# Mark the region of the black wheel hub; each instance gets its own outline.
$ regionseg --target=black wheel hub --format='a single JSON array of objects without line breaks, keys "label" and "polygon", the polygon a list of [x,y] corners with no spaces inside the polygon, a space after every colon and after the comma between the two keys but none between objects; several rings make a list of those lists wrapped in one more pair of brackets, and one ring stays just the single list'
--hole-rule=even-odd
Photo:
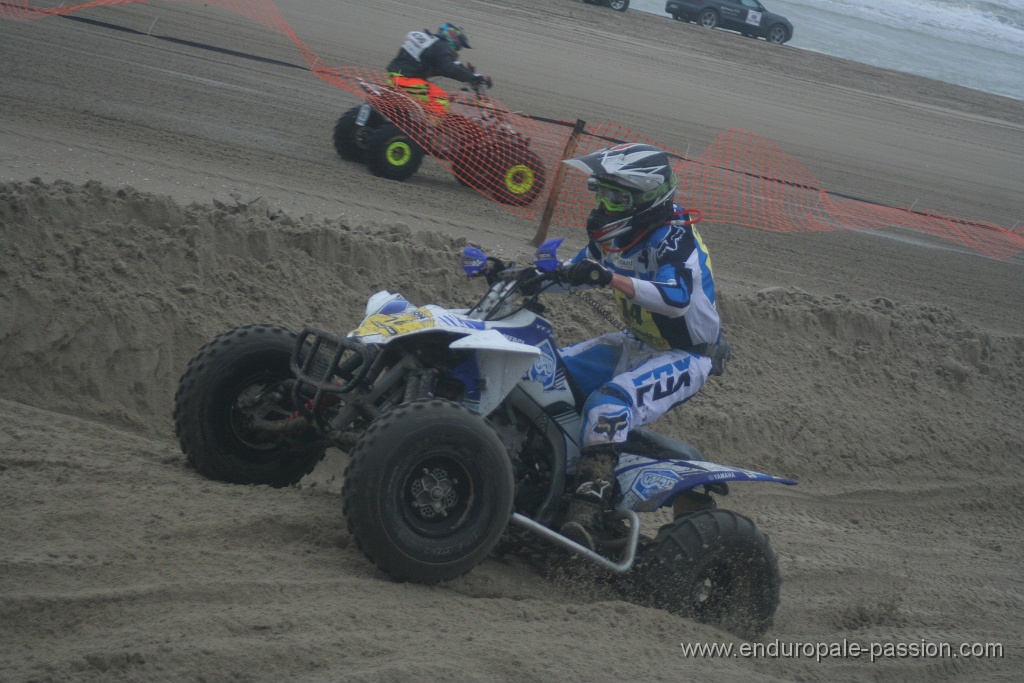
[{"label": "black wheel hub", "polygon": [[454,533],[467,524],[477,512],[474,508],[474,495],[475,487],[472,475],[458,459],[445,455],[433,455],[425,458],[416,464],[407,478],[403,488],[404,516],[407,522],[417,533],[431,537],[440,538]]},{"label": "black wheel hub", "polygon": [[432,520],[437,516],[448,517],[448,510],[455,508],[458,502],[458,496],[454,488],[453,482],[449,478],[446,470],[437,467],[432,471],[424,468],[421,477],[414,479],[410,488],[420,515],[424,520]]},{"label": "black wheel hub", "polygon": [[235,438],[242,444],[251,449],[261,451],[272,451],[280,445],[277,435],[268,434],[253,427],[253,419],[258,418],[269,421],[286,420],[289,414],[267,398],[267,393],[273,384],[261,382],[255,382],[247,385],[239,392],[231,407],[229,421]]},{"label": "black wheel hub", "polygon": [[704,577],[704,581],[696,584],[691,593],[691,600],[695,614],[705,619],[721,618],[724,612],[733,590],[734,581],[732,574],[727,567],[717,565],[710,568]]}]

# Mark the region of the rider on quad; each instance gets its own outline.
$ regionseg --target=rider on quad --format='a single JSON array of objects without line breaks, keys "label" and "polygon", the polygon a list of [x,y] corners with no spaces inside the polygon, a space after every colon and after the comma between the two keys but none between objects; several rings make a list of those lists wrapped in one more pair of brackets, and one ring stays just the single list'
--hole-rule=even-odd
[{"label": "rider on quad", "polygon": [[722,373],[731,352],[722,338],[709,253],[686,211],[673,203],[677,180],[667,153],[648,144],[622,144],[563,162],[589,175],[588,188],[595,193],[596,205],[585,224],[590,243],[567,263],[567,281],[570,286],[611,286],[626,329],[561,349],[562,356],[587,399],[582,413],[581,456],[577,470],[574,495],[561,532],[566,536],[593,550],[593,533],[601,528],[600,515],[609,508],[615,492],[617,458],[631,430],[654,420],[696,395],[710,375]]},{"label": "rider on quad", "polygon": [[411,97],[424,102],[429,112],[438,116],[444,116],[450,108],[448,93],[428,80],[435,77],[443,76],[459,81],[476,85],[484,85],[489,88],[493,85],[492,79],[474,71],[472,64],[456,61],[461,48],[472,49],[467,37],[461,28],[450,23],[444,23],[435,35],[426,30],[408,33],[398,54],[387,66],[388,75],[394,85],[404,91]]}]

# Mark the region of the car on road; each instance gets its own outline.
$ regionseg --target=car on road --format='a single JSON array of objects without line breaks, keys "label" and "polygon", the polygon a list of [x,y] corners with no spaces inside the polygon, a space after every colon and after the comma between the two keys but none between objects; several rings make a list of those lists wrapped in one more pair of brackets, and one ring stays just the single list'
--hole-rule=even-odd
[{"label": "car on road", "polygon": [[586,4],[606,5],[617,11],[624,12],[628,9],[630,0],[582,0]]},{"label": "car on road", "polygon": [[781,44],[790,40],[793,35],[793,24],[783,16],[770,12],[757,0],[667,0],[665,11],[678,21],[694,22],[706,28],[721,28],[739,32],[746,36],[763,38],[774,43]]}]

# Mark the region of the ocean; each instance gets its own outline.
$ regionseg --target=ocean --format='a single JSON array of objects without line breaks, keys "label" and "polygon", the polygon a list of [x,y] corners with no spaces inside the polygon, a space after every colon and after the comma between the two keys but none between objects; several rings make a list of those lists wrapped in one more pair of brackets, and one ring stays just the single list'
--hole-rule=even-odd
[{"label": "ocean", "polygon": [[[794,26],[794,38],[786,45],[871,65],[927,77],[1024,101],[1024,0],[762,0],[768,10],[787,17]],[[665,15],[665,0],[632,0],[630,9]]]}]

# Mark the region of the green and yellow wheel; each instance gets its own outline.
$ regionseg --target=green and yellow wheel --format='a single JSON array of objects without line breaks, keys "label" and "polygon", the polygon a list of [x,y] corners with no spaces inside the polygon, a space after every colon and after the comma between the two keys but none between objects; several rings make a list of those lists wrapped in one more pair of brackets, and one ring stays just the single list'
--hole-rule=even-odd
[{"label": "green and yellow wheel", "polygon": [[526,149],[494,150],[489,159],[489,168],[494,174],[495,182],[490,183],[492,196],[496,201],[513,206],[524,206],[533,202],[544,189],[546,176],[543,164],[536,154]]},{"label": "green and yellow wheel", "polygon": [[394,180],[403,181],[415,174],[423,160],[424,152],[404,131],[392,124],[385,124],[369,135],[366,141],[366,165],[374,175]]}]

